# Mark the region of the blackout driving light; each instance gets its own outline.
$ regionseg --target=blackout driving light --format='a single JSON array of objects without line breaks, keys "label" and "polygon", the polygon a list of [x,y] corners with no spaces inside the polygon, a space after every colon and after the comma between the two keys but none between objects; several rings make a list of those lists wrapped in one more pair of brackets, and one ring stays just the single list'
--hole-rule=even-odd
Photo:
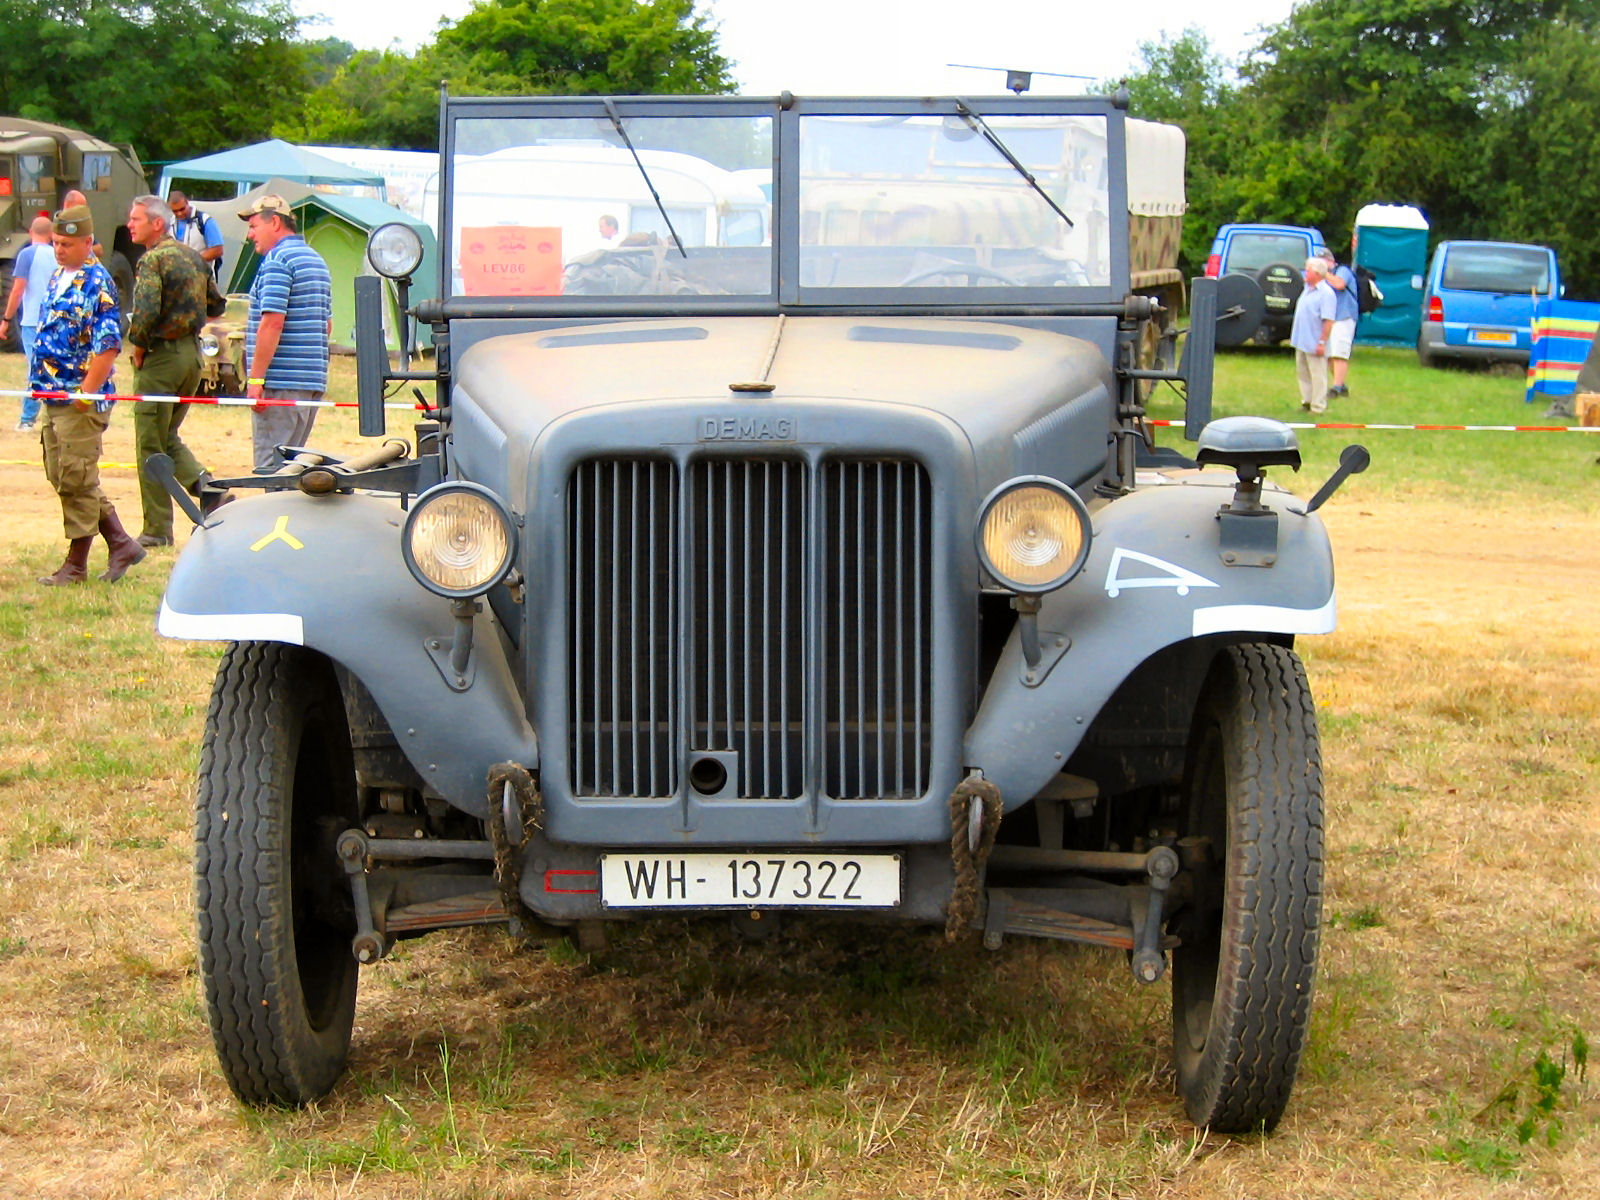
[{"label": "blackout driving light", "polygon": [[993,491],[983,505],[978,525],[977,549],[985,570],[1002,586],[1021,593],[1043,593],[1062,587],[1081,569],[1087,557],[1091,535],[1090,517],[1083,502],[1070,488],[1047,476],[1014,478]]},{"label": "blackout driving light", "polygon": [[441,484],[422,495],[407,516],[402,537],[402,550],[408,568],[422,586],[441,596],[455,600],[482,595],[506,576],[513,563],[516,545],[513,521],[497,497],[481,485],[460,482]]}]

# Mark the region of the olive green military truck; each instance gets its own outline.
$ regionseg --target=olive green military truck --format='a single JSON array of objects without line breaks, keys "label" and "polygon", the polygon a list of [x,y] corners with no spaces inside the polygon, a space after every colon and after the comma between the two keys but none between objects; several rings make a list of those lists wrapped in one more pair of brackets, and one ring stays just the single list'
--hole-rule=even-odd
[{"label": "olive green military truck", "polygon": [[87,198],[107,266],[121,293],[131,288],[139,248],[133,244],[124,225],[132,199],[149,190],[142,166],[132,147],[114,145],[81,131],[13,116],[0,116],[0,294],[9,290],[12,264],[29,240],[29,226],[35,217],[57,211],[67,190],[81,190]]}]

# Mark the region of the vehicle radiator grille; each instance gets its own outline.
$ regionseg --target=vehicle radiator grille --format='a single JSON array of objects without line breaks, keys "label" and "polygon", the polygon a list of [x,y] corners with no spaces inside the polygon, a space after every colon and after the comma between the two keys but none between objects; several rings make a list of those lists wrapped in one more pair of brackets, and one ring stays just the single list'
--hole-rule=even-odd
[{"label": "vehicle radiator grille", "polygon": [[815,469],[797,459],[693,461],[681,478],[674,464],[647,460],[595,460],[578,466],[569,483],[569,666],[571,787],[577,796],[661,798],[677,794],[681,764],[704,752],[731,753],[737,764],[732,793],[744,799],[791,799],[814,791],[840,800],[921,796],[928,782],[931,710],[931,485],[921,464],[897,460],[832,460]]}]

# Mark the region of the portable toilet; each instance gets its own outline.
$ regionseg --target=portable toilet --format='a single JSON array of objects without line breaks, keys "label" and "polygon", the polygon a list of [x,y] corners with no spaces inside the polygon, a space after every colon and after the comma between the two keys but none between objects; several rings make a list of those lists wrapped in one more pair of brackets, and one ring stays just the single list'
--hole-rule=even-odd
[{"label": "portable toilet", "polygon": [[1370,269],[1384,297],[1378,308],[1361,316],[1357,329],[1357,344],[1415,347],[1420,336],[1429,233],[1429,222],[1418,208],[1408,205],[1368,204],[1357,213],[1354,235],[1354,265]]}]

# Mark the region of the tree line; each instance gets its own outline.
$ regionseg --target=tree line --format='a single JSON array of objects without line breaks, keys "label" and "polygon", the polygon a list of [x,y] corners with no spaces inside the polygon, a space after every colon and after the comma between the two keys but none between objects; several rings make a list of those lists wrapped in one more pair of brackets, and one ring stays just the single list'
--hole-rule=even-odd
[{"label": "tree line", "polygon": [[[1230,220],[1316,224],[1336,247],[1347,246],[1355,214],[1365,202],[1415,203],[1429,216],[1434,236],[1540,241],[1560,251],[1573,294],[1600,295],[1600,0],[1302,0],[1241,62],[1227,63],[1196,28],[1146,44],[1128,86],[1133,115],[1178,123],[1188,134],[1188,209],[1183,242],[1184,266],[1198,274],[1217,226]],[[719,50],[717,32],[690,0],[479,0],[459,22],[446,22],[416,51],[359,51],[340,39],[308,37],[286,0],[0,0],[0,112],[72,126],[136,148],[151,165],[279,136],[291,141],[436,150],[439,85],[459,94],[725,93],[734,89],[732,65]]]},{"label": "tree line", "polygon": [[701,94],[733,91],[731,63],[718,52],[716,30],[694,10],[694,0],[479,0],[459,22],[442,22],[434,37],[415,51],[359,51],[340,38],[311,38],[285,0],[0,0],[0,113],[80,128],[110,142],[133,145],[148,167],[279,136],[292,141],[424,150],[437,149],[440,85],[458,94]]},{"label": "tree line", "polygon": [[1431,237],[1526,241],[1554,246],[1562,259],[1570,298],[1600,298],[1600,0],[1302,0],[1283,23],[1265,29],[1257,49],[1235,65],[1220,58],[1197,28],[1141,46],[1142,67],[1127,80],[1132,114],[1180,124],[1188,137],[1188,201],[1182,252],[1186,269],[1199,273],[1218,225],[1232,221],[1267,221],[1318,226],[1334,248],[1347,248],[1357,211],[1368,202],[1415,204],[1430,218]]}]

